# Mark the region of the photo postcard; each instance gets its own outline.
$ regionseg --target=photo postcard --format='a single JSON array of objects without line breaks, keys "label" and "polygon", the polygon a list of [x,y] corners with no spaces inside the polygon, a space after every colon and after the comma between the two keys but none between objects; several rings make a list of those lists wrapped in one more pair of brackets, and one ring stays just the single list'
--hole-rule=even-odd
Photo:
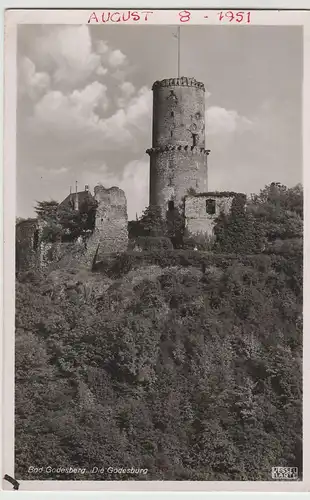
[{"label": "photo postcard", "polygon": [[[302,331],[307,321],[304,293],[307,283],[303,238],[309,179],[305,167],[309,159],[310,13],[301,11],[171,10],[24,10],[7,10],[5,30],[4,303],[4,354],[5,472],[24,489],[163,490],[232,490],[301,491],[307,490],[306,415],[303,393],[307,343]],[[4,489],[13,489],[9,481],[3,480]]]}]

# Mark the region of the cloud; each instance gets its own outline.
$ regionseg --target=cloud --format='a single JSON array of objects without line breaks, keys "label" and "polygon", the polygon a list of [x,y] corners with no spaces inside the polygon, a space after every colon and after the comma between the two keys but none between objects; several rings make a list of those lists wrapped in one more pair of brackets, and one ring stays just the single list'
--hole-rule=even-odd
[{"label": "cloud", "polygon": [[121,50],[110,47],[108,43],[101,40],[93,43],[88,26],[82,26],[49,26],[45,28],[44,35],[37,36],[33,41],[31,51],[35,66],[43,69],[45,73],[50,74],[54,85],[58,88],[69,90],[87,83],[93,74],[103,76],[108,73],[108,66],[114,71],[126,64],[127,57]]},{"label": "cloud", "polygon": [[108,103],[106,86],[98,82],[93,82],[81,90],[75,90],[71,93],[66,95],[59,91],[50,91],[34,106],[34,113],[28,124],[33,134],[39,136],[51,134],[54,140],[66,138],[66,148],[78,148],[80,143],[90,154],[92,149],[101,150],[113,150],[122,147],[127,147],[135,144],[139,137],[144,136],[149,127],[151,112],[151,91],[144,87],[128,100],[125,106],[109,116],[104,116]]},{"label": "cloud", "polygon": [[149,161],[145,160],[138,161],[130,161],[124,168],[121,180],[119,186],[125,191],[127,199],[129,220],[135,219],[136,215],[140,216],[149,203]]},{"label": "cloud", "polygon": [[121,93],[121,97],[118,98],[117,103],[119,107],[124,107],[128,103],[130,99],[134,94],[136,90],[134,85],[130,82],[129,81],[125,81],[120,84],[119,87]]},{"label": "cloud", "polygon": [[149,161],[142,159],[128,162],[122,169],[121,173],[117,174],[110,171],[106,164],[103,165],[95,171],[91,171],[84,170],[80,177],[79,184],[82,185],[87,184],[91,186],[91,190],[96,185],[100,183],[107,188],[114,186],[117,186],[124,190],[127,200],[127,208],[129,221],[136,218],[136,214],[141,215],[143,211],[148,205],[149,199]]},{"label": "cloud", "polygon": [[98,126],[99,118],[95,111],[99,105],[105,110],[108,103],[106,93],[107,87],[98,82],[93,82],[87,86],[81,91],[75,90],[71,93],[66,95],[56,89],[45,94],[42,98],[35,106],[34,111],[34,115],[31,121],[34,133],[45,133],[53,131],[54,135],[66,133],[69,135],[80,130],[85,130],[85,132],[90,128],[95,128]]},{"label": "cloud", "polygon": [[228,110],[222,107],[212,106],[207,109],[206,114],[206,129],[208,135],[222,135],[233,134],[237,132],[242,132],[251,129],[253,125],[253,122],[247,118],[239,115],[237,111],[233,110]]},{"label": "cloud", "polygon": [[53,175],[59,176],[57,175],[62,175],[68,172],[70,170],[68,167],[50,168],[52,167],[47,168],[43,166],[40,166],[36,168],[36,170],[39,174],[50,175],[55,176]]},{"label": "cloud", "polygon": [[107,68],[105,68],[102,66],[98,66],[98,68],[96,70],[96,74],[100,76],[103,76],[107,74],[108,72]]},{"label": "cloud", "polygon": [[52,74],[54,83],[64,85],[69,88],[78,84],[85,82],[89,77],[101,64],[100,55],[95,53],[92,48],[92,43],[88,27],[86,26],[59,26],[46,29],[44,35],[37,38],[34,45],[34,55],[38,63]]},{"label": "cloud", "polygon": [[50,78],[48,74],[44,72],[37,72],[35,65],[32,60],[27,57],[23,57],[19,63],[19,69],[18,73],[19,83],[18,87],[20,95],[26,95],[32,99],[35,100],[43,95],[50,86]]},{"label": "cloud", "polygon": [[98,40],[95,45],[96,51],[97,53],[102,55],[107,53],[109,52],[109,48],[107,42],[106,42],[102,40]]},{"label": "cloud", "polygon": [[137,93],[137,94],[130,98],[130,99],[125,107],[116,111],[113,115],[109,117],[101,123],[101,127],[104,132],[106,137],[119,143],[124,140],[134,141],[136,133],[144,135],[146,130],[151,122],[152,92],[146,87],[142,87]]},{"label": "cloud", "polygon": [[120,50],[117,49],[110,52],[108,59],[109,64],[113,67],[117,67],[124,64],[126,57]]}]

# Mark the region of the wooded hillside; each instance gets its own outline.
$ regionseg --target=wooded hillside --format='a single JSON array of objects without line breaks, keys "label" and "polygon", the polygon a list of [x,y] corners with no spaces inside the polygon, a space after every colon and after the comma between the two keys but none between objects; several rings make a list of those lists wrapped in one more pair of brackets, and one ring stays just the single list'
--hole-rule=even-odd
[{"label": "wooded hillside", "polygon": [[[270,480],[272,466],[297,466],[302,473],[302,193],[300,186],[290,191],[278,185],[276,192],[273,185],[251,200],[244,223],[250,232],[249,220],[261,231],[268,251],[259,253],[248,233],[241,234],[242,224],[233,215],[231,220],[219,221],[218,246],[212,253],[166,250],[142,253],[135,257],[133,252],[113,258],[94,273],[80,267],[66,266],[47,271],[45,275],[26,273],[18,277],[16,289],[16,479],[73,479],[72,474],[28,474],[29,466],[79,466],[91,470],[94,466],[105,467],[148,468],[148,474],[135,477],[129,474],[76,475],[74,479],[107,480]],[[238,251],[232,249],[234,234],[238,237]],[[248,253],[241,245],[248,243]],[[225,231],[229,238],[222,238]]]}]

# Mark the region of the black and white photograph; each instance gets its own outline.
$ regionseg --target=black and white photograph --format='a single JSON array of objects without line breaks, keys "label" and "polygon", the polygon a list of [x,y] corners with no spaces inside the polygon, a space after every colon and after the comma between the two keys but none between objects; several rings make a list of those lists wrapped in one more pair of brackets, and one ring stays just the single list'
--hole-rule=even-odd
[{"label": "black and white photograph", "polygon": [[16,67],[12,89],[16,89],[16,166],[11,213],[14,218],[14,327],[10,335],[14,340],[14,478],[19,481],[184,482],[282,482],[285,486],[303,481],[303,233],[304,221],[303,138],[304,26],[282,23],[255,23],[255,12],[217,11],[203,17],[216,17],[216,24],[190,23],[191,11],[175,11],[176,21],[153,24],[151,11],[135,24],[142,11],[85,11],[85,21],[59,23],[31,21],[31,16],[16,26]]}]

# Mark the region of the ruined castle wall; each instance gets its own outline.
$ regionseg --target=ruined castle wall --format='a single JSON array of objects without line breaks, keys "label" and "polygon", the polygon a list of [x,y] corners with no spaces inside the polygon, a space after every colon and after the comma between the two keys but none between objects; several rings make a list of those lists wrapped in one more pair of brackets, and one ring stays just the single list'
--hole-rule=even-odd
[{"label": "ruined castle wall", "polygon": [[[186,227],[189,233],[193,235],[202,233],[212,237],[213,234],[213,230],[216,218],[220,215],[221,211],[226,214],[230,212],[234,196],[208,195],[206,192],[206,195],[192,196],[187,196],[185,200],[185,211]],[[213,200],[215,204],[215,213],[210,215],[207,211],[206,206],[207,200]]]},{"label": "ruined castle wall", "polygon": [[30,219],[21,222],[16,225],[16,271],[21,272],[36,268],[40,265],[39,252],[39,227],[37,219]]},{"label": "ruined castle wall", "polygon": [[163,216],[168,208],[168,202],[173,201],[175,207],[179,207],[183,202],[183,198],[187,193],[188,189],[191,188],[198,192],[203,192],[207,190],[207,156],[209,151],[205,149],[205,92],[204,85],[192,78],[182,77],[155,82],[153,86],[153,139],[152,147],[146,151],[150,156],[150,204],[161,206]]},{"label": "ruined castle wall", "polygon": [[120,252],[126,251],[128,243],[128,229],[127,202],[124,191],[116,187],[107,189],[102,186],[96,186],[94,192],[95,200],[99,203],[96,212],[95,229],[87,244],[88,253],[94,254],[99,244],[99,254],[107,253]]},{"label": "ruined castle wall", "polygon": [[61,247],[61,243],[52,243],[41,240],[42,233],[45,223],[39,219],[31,219],[20,222],[16,227],[16,272],[23,272],[31,270],[37,270],[42,269],[49,265],[53,260],[57,260]]}]

